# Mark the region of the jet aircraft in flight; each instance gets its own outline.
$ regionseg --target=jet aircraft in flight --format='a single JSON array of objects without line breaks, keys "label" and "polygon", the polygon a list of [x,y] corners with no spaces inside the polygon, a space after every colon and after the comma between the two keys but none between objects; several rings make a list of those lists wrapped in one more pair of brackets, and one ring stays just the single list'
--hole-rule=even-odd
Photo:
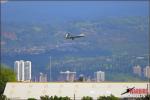
[{"label": "jet aircraft in flight", "polygon": [[83,34],[81,34],[74,36],[69,33],[65,34],[65,39],[72,39],[73,40],[77,38],[85,37],[85,35]]}]

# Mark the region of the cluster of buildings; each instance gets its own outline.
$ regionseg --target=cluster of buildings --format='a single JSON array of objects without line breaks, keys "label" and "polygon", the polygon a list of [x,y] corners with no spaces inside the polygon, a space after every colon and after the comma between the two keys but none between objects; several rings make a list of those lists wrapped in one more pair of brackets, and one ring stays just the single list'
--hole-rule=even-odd
[{"label": "cluster of buildings", "polygon": [[[32,78],[31,79],[32,75],[31,77],[32,70],[31,72],[32,67],[30,66],[32,66],[31,61],[27,61],[21,60],[19,61],[15,61],[14,64],[14,70],[16,74],[17,81],[26,82],[30,82]],[[61,71],[60,73],[62,81],[61,79],[61,81],[73,82],[76,81],[89,81],[90,83],[91,79],[89,78],[84,78],[86,77],[82,74],[83,75],[79,75],[79,79],[76,79],[76,74],[78,73],[74,72],[68,71],[63,72]],[[133,69],[133,74],[134,74],[140,77],[150,78],[150,66],[146,66],[145,68],[140,67],[142,66],[136,65],[138,66],[134,66]],[[94,73],[94,79],[91,81],[100,82],[105,81],[105,72],[101,71],[98,71]],[[42,82],[46,82],[48,81],[47,74],[41,73],[40,74],[38,80],[35,81]]]},{"label": "cluster of buildings", "polygon": [[62,78],[66,80],[64,81],[68,81],[72,82],[76,80],[76,72],[67,71],[63,72],[61,71],[60,73]]},{"label": "cluster of buildings", "polygon": [[[27,61],[21,60],[19,61],[15,61],[14,64],[14,71],[16,74],[17,81],[22,82],[31,82],[32,80],[32,72],[31,68],[32,70],[32,65],[31,61]],[[38,82],[47,82],[47,74],[40,73],[39,77]]]},{"label": "cluster of buildings", "polygon": [[[79,81],[83,81],[84,82],[85,81],[90,82],[91,81],[90,77],[86,79],[83,74],[81,74],[79,75],[79,79],[76,79],[76,72],[67,71],[63,72],[61,71],[60,73],[62,78],[66,80],[64,81],[70,82]],[[105,81],[105,72],[101,71],[98,71],[94,73],[94,80],[92,81],[99,82]]]},{"label": "cluster of buildings", "polygon": [[27,61],[22,60],[18,61],[15,61],[14,64],[14,70],[16,73],[17,82],[18,81],[23,81],[21,82],[26,81],[31,81],[31,76],[32,78],[31,73],[31,61]]},{"label": "cluster of buildings", "polygon": [[134,66],[133,69],[133,73],[141,77],[142,76],[147,77],[145,78],[150,78],[150,66],[146,66],[146,67],[142,69],[142,67],[138,65],[136,66]]},{"label": "cluster of buildings", "polygon": [[[19,61],[15,61],[14,64],[14,70],[16,74],[17,81],[24,82],[30,82],[32,78],[32,70],[31,72],[32,66],[31,68],[32,64],[31,61],[27,61],[21,60]],[[64,81],[70,82],[79,81],[90,81],[92,80],[90,78],[86,79],[82,73],[79,77],[79,79],[76,79],[76,72],[67,71],[63,72],[61,70],[60,75],[61,73],[61,78],[64,79],[60,81]],[[94,80],[91,81],[94,81],[98,82],[105,81],[105,72],[101,71],[98,71],[94,73]],[[40,73],[38,80],[35,80],[35,82],[47,82],[48,80],[47,74],[45,74],[41,72]]]}]

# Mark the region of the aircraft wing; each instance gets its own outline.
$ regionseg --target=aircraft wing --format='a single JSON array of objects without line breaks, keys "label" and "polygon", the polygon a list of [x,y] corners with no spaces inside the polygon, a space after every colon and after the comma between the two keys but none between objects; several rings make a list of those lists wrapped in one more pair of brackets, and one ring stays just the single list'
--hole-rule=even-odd
[{"label": "aircraft wing", "polygon": [[86,36],[83,34],[81,34],[77,36],[74,36],[74,38],[78,38]]},{"label": "aircraft wing", "polygon": [[78,38],[83,37],[85,36],[74,36],[74,38]]}]

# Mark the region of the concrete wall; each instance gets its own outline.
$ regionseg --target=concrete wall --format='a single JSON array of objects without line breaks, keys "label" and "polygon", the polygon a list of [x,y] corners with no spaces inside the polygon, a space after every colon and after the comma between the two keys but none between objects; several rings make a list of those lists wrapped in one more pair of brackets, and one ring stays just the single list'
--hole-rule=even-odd
[{"label": "concrete wall", "polygon": [[[39,99],[41,95],[45,95],[54,96],[54,95],[61,96],[68,96],[72,98],[74,97],[74,93],[77,100],[84,96],[90,96],[96,99],[97,97],[102,96],[108,96],[112,94],[115,96],[123,98],[124,97],[136,97],[143,96],[147,94],[147,89],[148,83],[60,83],[53,82],[49,83],[7,83],[4,93],[8,98],[15,99],[26,99],[31,97]],[[128,86],[130,88],[135,87],[134,91],[131,92],[133,93],[129,93],[122,95],[120,94],[126,91],[126,90]]]}]

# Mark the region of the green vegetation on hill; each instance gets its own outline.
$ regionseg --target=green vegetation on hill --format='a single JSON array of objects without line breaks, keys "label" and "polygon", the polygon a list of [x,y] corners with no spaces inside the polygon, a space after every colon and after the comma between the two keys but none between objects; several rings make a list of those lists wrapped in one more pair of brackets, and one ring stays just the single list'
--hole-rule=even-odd
[{"label": "green vegetation on hill", "polygon": [[12,69],[9,68],[5,65],[1,64],[0,67],[1,68],[0,73],[0,94],[2,94],[4,92],[5,86],[7,82],[12,82],[16,81],[16,76]]},{"label": "green vegetation on hill", "polygon": [[[132,67],[136,65],[140,65],[143,69],[147,65],[148,43],[149,33],[148,35],[149,23],[149,16],[127,16],[125,17],[111,17],[99,18],[87,20],[73,20],[67,21],[63,23],[52,22],[48,22],[42,23],[44,22],[32,23],[28,22],[24,23],[15,22],[7,23],[3,24],[2,31],[2,44],[1,48],[2,54],[2,61],[8,65],[12,65],[14,61],[22,59],[26,60],[31,60],[33,65],[32,68],[34,69],[33,76],[38,76],[39,72],[48,73],[49,56],[52,56],[52,76],[54,80],[58,80],[61,71],[67,71],[65,70],[75,71],[80,74],[83,74],[88,77],[89,76],[93,77],[93,73],[96,71],[101,70],[106,72],[106,79],[113,81],[113,80],[118,81],[137,81],[143,79],[143,77],[134,77],[133,74]],[[81,33],[86,34],[84,38],[73,40],[75,41],[69,40],[64,39],[64,35],[69,32],[74,35],[80,34]],[[140,57],[141,55],[145,59],[138,59],[135,57]],[[116,80],[115,78],[118,74],[119,76]]]},{"label": "green vegetation on hill", "polygon": [[[70,21],[63,23],[40,23],[28,23],[15,23],[15,22],[4,24],[4,28],[2,32],[2,49],[6,50],[5,52],[17,52],[17,49],[23,52],[29,52],[31,53],[33,49],[42,49],[46,50],[57,49],[59,48],[60,51],[83,51],[79,54],[83,53],[88,50],[93,50],[98,52],[99,50],[103,50],[111,52],[111,53],[116,55],[116,54],[120,55],[121,54],[133,54],[131,55],[138,54],[145,54],[148,48],[148,30],[149,26],[148,19],[149,21],[148,16],[146,17],[135,16],[133,17],[109,17],[91,20],[82,20]],[[76,40],[76,42],[70,41],[69,42],[64,39],[64,37],[67,32],[69,32],[75,35],[81,33],[85,34],[86,38]],[[10,48],[8,50],[12,50],[11,51],[7,51],[7,47],[8,48]]]}]

